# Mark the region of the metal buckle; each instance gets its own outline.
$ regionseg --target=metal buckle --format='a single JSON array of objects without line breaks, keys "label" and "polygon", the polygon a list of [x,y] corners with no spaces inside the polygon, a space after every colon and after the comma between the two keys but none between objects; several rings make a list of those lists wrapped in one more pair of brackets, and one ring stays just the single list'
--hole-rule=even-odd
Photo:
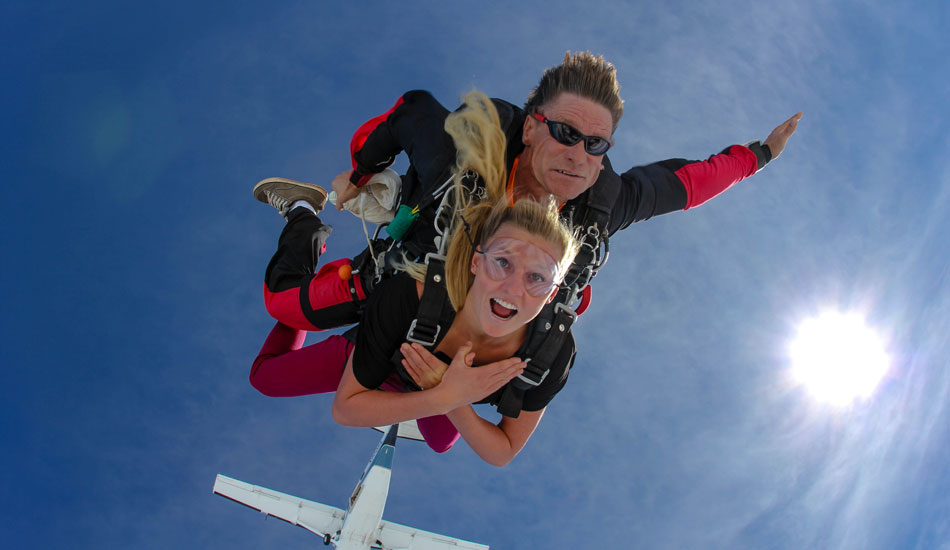
[{"label": "metal buckle", "polygon": [[572,322],[576,321],[577,317],[577,313],[571,308],[560,302],[557,302],[554,307],[555,317],[562,311],[570,317]]},{"label": "metal buckle", "polygon": [[443,263],[447,260],[445,256],[437,253],[430,252],[425,255],[424,260],[425,265],[429,265],[430,259],[434,259],[442,261]]},{"label": "metal buckle", "polygon": [[417,343],[426,347],[429,347],[434,345],[438,339],[441,330],[441,326],[437,324],[435,328],[435,333],[431,341],[425,341],[412,335],[416,328],[418,319],[413,319],[406,336],[406,340],[410,342]]},{"label": "metal buckle", "polygon": [[[530,379],[525,377],[524,374],[520,374],[516,377],[521,380],[527,384],[531,386],[537,386],[541,384],[545,380],[549,373],[550,369],[545,370],[540,379],[536,382]],[[531,361],[531,357],[525,360],[525,363]]]},{"label": "metal buckle", "polygon": [[530,385],[535,387],[541,384],[547,376],[551,370],[546,370],[538,382],[534,382],[533,380],[527,378],[522,374],[518,374],[517,378]]},{"label": "metal buckle", "polygon": [[[450,227],[441,225],[443,209],[447,206],[451,190],[446,187],[452,182],[453,178],[451,175],[432,195],[437,197],[439,193],[444,193],[435,212],[433,223],[434,229],[438,235],[445,235],[449,228]],[[451,216],[447,223],[451,224]]]}]

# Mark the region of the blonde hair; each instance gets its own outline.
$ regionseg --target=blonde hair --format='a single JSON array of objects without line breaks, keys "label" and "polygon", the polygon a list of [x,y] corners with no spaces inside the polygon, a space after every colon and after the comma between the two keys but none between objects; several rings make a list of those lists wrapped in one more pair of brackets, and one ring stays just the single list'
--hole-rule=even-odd
[{"label": "blonde hair", "polygon": [[449,298],[456,312],[461,308],[475,277],[470,268],[474,251],[473,242],[480,250],[504,224],[510,224],[556,245],[560,251],[560,256],[555,258],[558,264],[558,272],[563,276],[576,255],[579,243],[569,228],[562,222],[554,202],[550,201],[545,205],[528,198],[519,199],[513,206],[508,204],[505,196],[491,204],[485,201],[465,209],[454,228],[446,258],[446,282]]},{"label": "blonde hair", "polygon": [[[509,206],[505,190],[507,175],[505,163],[506,138],[500,127],[497,111],[489,98],[480,92],[472,91],[464,97],[464,107],[449,115],[445,123],[445,130],[453,139],[458,151],[453,195],[455,211],[446,256],[446,285],[450,301],[456,312],[460,309],[474,280],[470,267],[475,245],[484,245],[504,223],[508,223],[553,243],[562,251],[558,263],[561,273],[565,272],[577,252],[578,244],[571,231],[561,220],[554,201],[543,204],[525,198]],[[480,176],[484,184],[484,199],[473,200],[463,181],[474,173]]]},{"label": "blonde hair", "polygon": [[563,62],[559,65],[545,70],[538,84],[531,92],[525,104],[525,110],[528,114],[539,113],[541,108],[562,93],[569,93],[588,99],[605,107],[610,111],[613,122],[613,129],[615,131],[623,114],[623,101],[619,94],[620,86],[616,78],[616,69],[613,64],[607,61],[600,55],[595,55],[588,51],[573,53],[567,50]]}]

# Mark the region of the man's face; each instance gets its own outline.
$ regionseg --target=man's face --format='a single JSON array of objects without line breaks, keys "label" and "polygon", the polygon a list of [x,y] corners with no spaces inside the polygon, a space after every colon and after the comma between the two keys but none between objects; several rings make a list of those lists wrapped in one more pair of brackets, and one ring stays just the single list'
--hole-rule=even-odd
[{"label": "man's face", "polygon": [[[595,156],[586,152],[583,140],[572,146],[563,145],[552,137],[546,124],[529,115],[526,120],[523,135],[523,144],[532,150],[530,157],[532,173],[544,192],[553,195],[562,202],[572,199],[593,185],[602,169],[603,156]],[[550,120],[569,124],[585,135],[601,137],[609,140],[612,135],[612,116],[607,108],[591,100],[567,93],[562,93],[539,109],[540,113]]]}]

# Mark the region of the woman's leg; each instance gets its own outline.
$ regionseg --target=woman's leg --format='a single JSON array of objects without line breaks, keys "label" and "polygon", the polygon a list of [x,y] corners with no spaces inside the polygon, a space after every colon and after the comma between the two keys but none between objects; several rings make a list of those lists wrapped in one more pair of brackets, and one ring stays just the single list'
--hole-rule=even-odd
[{"label": "woman's leg", "polygon": [[[348,358],[354,347],[353,343],[343,336],[335,335],[313,345],[302,347],[307,333],[278,322],[268,336],[252,366],[249,378],[252,386],[265,395],[272,397],[287,397],[334,392],[338,387]],[[449,450],[461,436],[450,421],[444,414],[417,419],[417,425],[427,444],[437,453],[443,453]]]},{"label": "woman's leg", "polygon": [[353,346],[346,338],[338,335],[331,336],[325,340],[302,348],[306,333],[278,322],[267,338],[260,352],[252,365],[250,379],[252,386],[265,395],[273,397],[287,397],[332,392],[336,391],[342,376],[346,361]]},{"label": "woman's leg", "polygon": [[444,414],[417,419],[417,425],[427,444],[433,450],[438,453],[443,453],[449,450],[459,438],[460,434],[448,418]]}]

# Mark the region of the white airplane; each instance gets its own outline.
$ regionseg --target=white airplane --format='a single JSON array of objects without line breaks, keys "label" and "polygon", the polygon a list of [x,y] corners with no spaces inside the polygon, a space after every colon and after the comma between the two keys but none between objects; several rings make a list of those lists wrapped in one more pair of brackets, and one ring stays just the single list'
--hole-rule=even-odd
[{"label": "white airplane", "polygon": [[413,422],[387,428],[372,458],[367,465],[351,497],[346,511],[261,487],[252,485],[218,474],[214,486],[214,493],[230,499],[266,514],[299,526],[322,537],[325,545],[333,544],[337,550],[441,550],[452,549],[489,550],[488,546],[449,537],[381,520],[389,489],[394,448],[397,436],[415,439],[422,438]]}]

